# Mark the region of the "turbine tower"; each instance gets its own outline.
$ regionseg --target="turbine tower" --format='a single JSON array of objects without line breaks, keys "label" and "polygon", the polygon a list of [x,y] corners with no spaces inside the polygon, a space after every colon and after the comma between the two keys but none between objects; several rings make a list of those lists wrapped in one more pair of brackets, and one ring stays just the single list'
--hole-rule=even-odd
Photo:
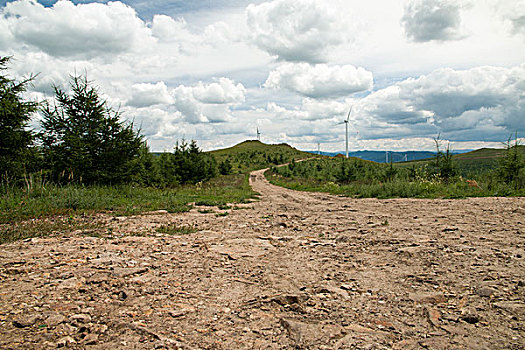
[{"label": "turbine tower", "polygon": [[352,108],[352,106],[351,105],[347,118],[343,122],[336,124],[339,125],[344,123],[345,124],[346,134],[346,143],[345,141],[346,146],[346,150],[345,155],[347,159],[348,157],[348,127],[349,119],[351,114]]},{"label": "turbine tower", "polygon": [[257,126],[257,140],[260,141],[261,134],[259,129]]}]

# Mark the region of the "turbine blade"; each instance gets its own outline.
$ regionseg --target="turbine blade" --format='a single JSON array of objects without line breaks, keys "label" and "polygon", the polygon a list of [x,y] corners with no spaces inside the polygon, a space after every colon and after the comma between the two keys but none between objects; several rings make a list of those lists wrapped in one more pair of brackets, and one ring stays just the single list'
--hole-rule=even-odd
[{"label": "turbine blade", "polygon": [[346,122],[348,122],[352,111],[353,106],[351,106],[347,117]]}]

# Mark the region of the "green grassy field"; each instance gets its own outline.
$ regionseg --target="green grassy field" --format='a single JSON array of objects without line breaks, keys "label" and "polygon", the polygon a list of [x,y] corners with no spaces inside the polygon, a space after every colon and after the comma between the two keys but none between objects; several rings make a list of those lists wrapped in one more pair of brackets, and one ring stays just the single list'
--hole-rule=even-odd
[{"label": "green grassy field", "polygon": [[171,189],[163,189],[136,187],[130,185],[114,187],[106,186],[58,186],[54,185],[44,186],[35,186],[29,189],[17,189],[5,190],[0,197],[0,243],[42,235],[42,232],[67,232],[78,229],[89,230],[98,227],[95,221],[82,219],[97,213],[105,213],[118,216],[123,215],[133,215],[146,212],[160,210],[166,210],[171,213],[188,211],[192,208],[193,204],[225,206],[229,203],[245,203],[257,197],[257,193],[253,192],[248,182],[248,176],[244,174],[221,176],[201,185],[183,186]]}]

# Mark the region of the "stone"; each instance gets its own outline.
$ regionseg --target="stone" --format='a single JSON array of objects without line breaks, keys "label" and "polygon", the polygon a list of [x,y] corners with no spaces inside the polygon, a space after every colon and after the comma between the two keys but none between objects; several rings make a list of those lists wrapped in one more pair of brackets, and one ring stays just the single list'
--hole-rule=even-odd
[{"label": "stone", "polygon": [[476,294],[477,294],[480,296],[489,298],[493,296],[494,295],[496,291],[492,288],[488,287],[481,287],[476,290]]},{"label": "stone", "polygon": [[76,344],[76,341],[70,336],[66,336],[58,341],[57,343],[57,347],[60,348],[65,348],[70,346],[71,345]]},{"label": "stone", "polygon": [[76,323],[85,324],[91,322],[91,316],[88,314],[76,314],[72,316],[71,315],[70,320],[71,322]]},{"label": "stone", "polygon": [[85,345],[95,345],[98,341],[98,335],[93,333],[89,334],[87,334],[83,341]]},{"label": "stone", "polygon": [[61,314],[57,313],[51,314],[53,315],[48,316],[45,322],[49,327],[55,327],[62,323],[66,321],[66,317]]},{"label": "stone", "polygon": [[24,328],[32,326],[40,320],[41,320],[40,316],[36,315],[24,315],[20,316],[14,320],[13,321],[13,325],[17,328]]},{"label": "stone", "polygon": [[466,308],[462,310],[462,315],[461,313],[460,319],[470,324],[475,324],[479,322],[480,322],[480,317],[476,311],[472,308]]},{"label": "stone", "polygon": [[123,291],[119,291],[117,294],[119,300],[123,301],[127,299],[128,295]]},{"label": "stone", "polygon": [[428,320],[431,325],[435,327],[439,327],[440,325],[440,320],[441,314],[438,310],[433,308],[428,307],[424,309]]},{"label": "stone", "polygon": [[281,295],[272,298],[271,301],[276,303],[279,305],[284,306],[297,304],[301,304],[305,301],[306,301],[307,297],[303,295]]}]

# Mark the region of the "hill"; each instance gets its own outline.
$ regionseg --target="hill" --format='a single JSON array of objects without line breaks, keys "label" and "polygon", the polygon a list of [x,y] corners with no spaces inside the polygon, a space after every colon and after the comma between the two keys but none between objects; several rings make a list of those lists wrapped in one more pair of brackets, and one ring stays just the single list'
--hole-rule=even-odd
[{"label": "hill", "polygon": [[[498,167],[500,159],[504,156],[506,149],[482,148],[481,149],[459,154],[453,155],[453,158],[456,162],[462,174],[477,173],[483,172]],[[415,165],[422,165],[433,161],[433,157],[425,159],[409,162],[410,166]],[[525,157],[525,145],[518,145],[520,153]]]},{"label": "hill", "polygon": [[311,153],[300,151],[285,143],[273,145],[263,143],[256,140],[249,140],[228,148],[206,152],[213,155],[219,164],[227,162],[231,165],[233,173],[244,173],[248,171],[265,168],[274,165],[286,163],[290,162],[292,159],[297,160],[313,157]]}]

